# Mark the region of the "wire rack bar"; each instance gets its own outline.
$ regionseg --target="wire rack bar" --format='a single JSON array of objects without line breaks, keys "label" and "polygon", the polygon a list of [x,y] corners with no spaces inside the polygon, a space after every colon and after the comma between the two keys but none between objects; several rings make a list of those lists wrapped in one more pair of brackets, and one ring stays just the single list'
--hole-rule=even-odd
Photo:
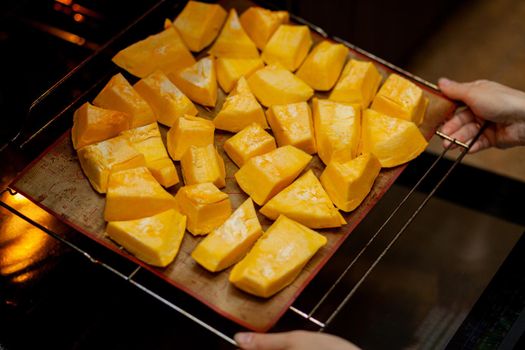
[{"label": "wire rack bar", "polygon": [[[42,225],[6,203],[0,199],[0,206],[22,219],[33,226],[41,230],[45,233],[56,239],[70,248],[82,255],[92,263],[101,266],[121,278],[125,280],[131,284],[179,313],[232,345],[237,347],[238,345],[232,337],[230,337],[216,328],[203,321],[189,312],[164,298],[142,284],[133,279],[138,272],[143,268],[138,265],[130,274],[126,274],[94,257],[84,250],[55,232]],[[0,192],[0,196],[5,193],[12,195],[16,195],[18,193],[9,187]]]}]

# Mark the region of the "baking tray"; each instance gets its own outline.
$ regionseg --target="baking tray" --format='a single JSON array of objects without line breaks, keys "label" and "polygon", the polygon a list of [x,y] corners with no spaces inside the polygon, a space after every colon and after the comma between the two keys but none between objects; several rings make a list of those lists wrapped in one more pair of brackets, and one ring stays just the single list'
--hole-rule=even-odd
[{"label": "baking tray", "polygon": [[[352,231],[381,198],[405,168],[407,164],[389,169],[382,169],[370,193],[359,207],[351,213],[343,215],[347,221],[346,225],[338,229],[317,230],[328,238],[328,243],[312,258],[298,277],[291,285],[269,299],[255,297],[238,290],[228,282],[229,269],[216,274],[210,273],[195,263],[190,255],[196,244],[202,239],[187,233],[175,260],[165,268],[158,268],[145,264],[124,250],[105,235],[105,223],[103,219],[104,197],[93,190],[81,170],[76,153],[72,148],[69,129],[22,171],[13,181],[9,187],[23,195],[68,225],[107,248],[121,255],[162,279],[189,294],[223,316],[251,330],[264,332],[270,329],[290,307],[296,298],[327,262]],[[431,138],[436,128],[444,119],[452,114],[456,106],[437,91],[433,85],[409,74],[382,60],[354,46],[336,38],[330,38],[320,28],[310,25],[314,42],[326,39],[342,42],[350,48],[350,57],[374,62],[383,76],[396,72],[412,80],[422,88],[429,99],[429,105],[421,130],[427,139]],[[247,198],[234,181],[233,175],[237,168],[222,150],[222,143],[233,134],[217,130],[215,140],[224,159],[227,171],[225,192],[229,194],[234,209]],[[226,95],[219,89],[218,105],[213,109],[199,107],[199,116],[211,119],[221,107]],[[226,9],[234,7],[240,13],[255,3],[248,1],[218,1]],[[309,166],[318,177],[324,167],[316,155]],[[268,227],[272,222],[259,215],[263,228]],[[71,118],[75,108],[69,108],[66,112]],[[181,184],[169,189],[174,195]],[[303,19],[292,17],[295,22],[306,23]],[[327,94],[317,93],[317,97],[324,98]],[[180,165],[176,163],[177,168],[180,176]],[[176,17],[175,12],[167,17]],[[167,130],[161,126],[164,135]],[[145,37],[153,33],[144,33]]]}]

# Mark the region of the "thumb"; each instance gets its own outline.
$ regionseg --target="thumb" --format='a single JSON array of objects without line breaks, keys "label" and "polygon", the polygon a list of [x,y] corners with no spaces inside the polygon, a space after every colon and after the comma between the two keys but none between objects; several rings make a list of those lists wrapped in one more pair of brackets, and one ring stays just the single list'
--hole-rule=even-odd
[{"label": "thumb", "polygon": [[463,101],[466,99],[469,88],[468,84],[463,83],[459,83],[455,81],[445,78],[440,78],[438,81],[438,85],[442,92],[448,97],[455,100],[459,100]]},{"label": "thumb", "polygon": [[250,350],[279,350],[286,349],[289,343],[288,340],[289,335],[286,333],[275,333],[271,334],[251,333],[238,333],[233,337],[241,349]]}]

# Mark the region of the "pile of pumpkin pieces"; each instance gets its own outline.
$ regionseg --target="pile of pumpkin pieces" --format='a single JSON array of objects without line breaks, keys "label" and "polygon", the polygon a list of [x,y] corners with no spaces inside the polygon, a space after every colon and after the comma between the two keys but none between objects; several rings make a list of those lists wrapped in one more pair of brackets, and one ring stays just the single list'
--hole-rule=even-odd
[{"label": "pile of pumpkin pieces", "polygon": [[[117,65],[140,79],[133,87],[120,72],[112,78],[91,103],[87,102],[74,113],[72,140],[82,168],[94,189],[106,197],[104,216],[109,237],[144,262],[157,266],[167,266],[177,254],[186,229],[193,235],[205,235],[191,254],[197,263],[213,273],[234,266],[228,279],[241,290],[262,297],[269,297],[290,284],[313,255],[327,242],[327,238],[312,229],[339,227],[346,223],[339,211],[349,212],[357,208],[369,192],[382,167],[393,167],[413,159],[426,148],[427,143],[417,127],[423,120],[428,101],[421,89],[399,75],[391,74],[380,88],[382,77],[373,63],[349,59],[348,48],[325,39],[310,50],[313,43],[308,26],[288,24],[288,12],[251,7],[239,17],[235,9],[226,12],[220,5],[190,1],[173,22],[166,20],[164,30],[120,51],[113,59]],[[232,212],[229,196],[219,189],[225,187],[225,165],[214,143],[215,128],[235,134],[223,144],[224,151],[240,169],[233,176],[249,198]],[[194,103],[209,107],[216,106],[218,86],[229,94],[213,120],[200,117]],[[316,153],[326,166],[319,179],[311,170],[304,171]],[[179,183],[174,161],[180,162],[184,183],[174,196],[164,189]],[[263,233],[253,201],[261,207],[259,212],[275,222]],[[327,100],[314,97],[314,91],[331,91]],[[167,126],[166,148],[157,123]],[[190,51],[203,55],[208,46],[207,55],[197,61]]]}]

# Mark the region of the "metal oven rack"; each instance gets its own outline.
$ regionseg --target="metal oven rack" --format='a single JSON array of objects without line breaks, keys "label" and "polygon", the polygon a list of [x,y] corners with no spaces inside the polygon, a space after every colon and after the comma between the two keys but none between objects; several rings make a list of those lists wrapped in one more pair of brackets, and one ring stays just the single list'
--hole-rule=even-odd
[{"label": "metal oven rack", "polygon": [[[483,132],[488,124],[484,124],[476,136],[467,145],[436,130],[435,135],[451,142],[426,170],[414,185],[392,210],[386,219],[371,236],[359,252],[345,263],[346,267],[334,278],[332,283],[317,302],[306,310],[293,305],[289,307],[289,311],[299,316],[320,332],[327,330],[334,319],[345,306],[376,266],[404,232],[454,169],[468,152],[471,146]],[[436,172],[437,165],[454,146],[459,147],[460,151],[446,171],[435,182],[427,195],[410,214],[401,227],[343,298],[335,303],[336,307],[332,309],[330,315],[322,320],[316,317],[317,312],[333,296],[333,292],[351,269],[402,208],[413,198],[413,194],[428,177]],[[135,278],[142,268],[138,265],[126,272],[93,256],[81,246],[60,234],[46,227],[0,199],[0,206],[79,253],[93,264],[100,266],[139,289],[200,326],[234,346],[238,346],[232,336],[223,331],[220,326],[209,323],[171,299],[162,296],[146,284],[140,282]],[[175,12],[181,4],[170,4],[170,0],[161,0],[123,30],[107,43],[87,58],[47,90],[32,103],[26,116],[25,124],[33,120],[38,113],[49,112],[48,102],[59,95],[64,86],[77,78],[81,72],[98,60],[110,57],[117,42],[148,18],[157,15],[168,7]],[[44,134],[55,128],[60,122],[64,123],[64,118],[90,94],[97,90],[104,81],[114,73],[114,67],[108,72],[90,85],[57,113],[52,113],[43,126],[28,133],[24,128],[6,145],[0,148],[0,153],[10,146],[21,153]],[[393,71],[417,81],[435,91],[439,91],[436,86],[393,65],[337,37],[330,38],[345,45],[359,53],[386,66]],[[330,37],[324,30],[298,17],[291,15],[294,21],[307,25],[318,34],[326,38]],[[8,187],[0,190],[0,196],[7,194],[14,196],[17,192]]]}]

